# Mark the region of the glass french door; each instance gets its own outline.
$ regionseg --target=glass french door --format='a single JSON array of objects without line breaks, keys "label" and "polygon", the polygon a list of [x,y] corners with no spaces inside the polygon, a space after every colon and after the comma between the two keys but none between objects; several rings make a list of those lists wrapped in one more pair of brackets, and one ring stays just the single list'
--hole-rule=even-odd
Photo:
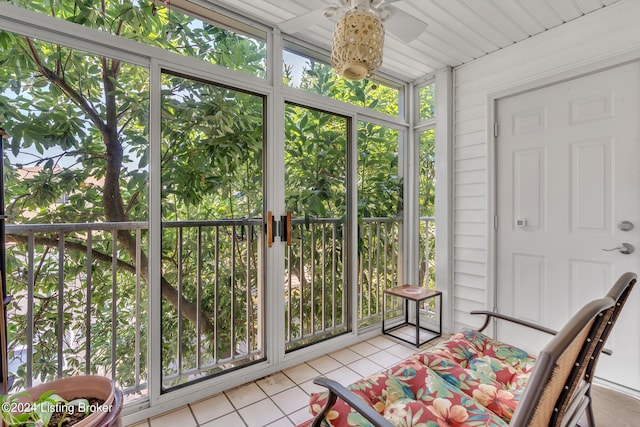
[{"label": "glass french door", "polygon": [[285,274],[284,289],[285,311],[285,351],[291,351],[343,333],[350,329],[348,308],[349,294],[347,286],[346,241],[346,227],[348,191],[347,157],[349,118],[331,113],[289,103],[285,107],[285,193],[285,206],[290,215],[291,230],[285,252]]},{"label": "glass french door", "polygon": [[218,374],[265,358],[263,271],[263,190],[264,98],[259,95],[165,72],[162,76],[162,281],[162,386],[165,390],[195,379]]}]

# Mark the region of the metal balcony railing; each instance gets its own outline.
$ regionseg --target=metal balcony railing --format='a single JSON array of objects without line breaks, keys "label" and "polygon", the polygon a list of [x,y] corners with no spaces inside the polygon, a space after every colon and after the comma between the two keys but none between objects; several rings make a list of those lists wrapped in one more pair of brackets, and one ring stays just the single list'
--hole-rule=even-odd
[{"label": "metal balcony railing", "polygon": [[285,256],[286,273],[285,288],[286,350],[290,351],[348,331],[346,276],[345,259],[346,261],[344,221],[340,219],[329,218],[308,220],[295,218],[292,222],[292,245],[287,248]]},{"label": "metal balcony railing", "polygon": [[[396,218],[365,218],[362,222],[358,264],[358,321],[361,328],[381,322],[382,318],[383,290],[387,289],[398,285],[401,280],[401,268],[399,254],[402,221]],[[398,315],[401,307],[393,300],[387,307],[389,316]]]},{"label": "metal balcony railing", "polygon": [[[59,377],[83,373],[96,373],[109,376],[133,399],[145,396],[147,386],[148,303],[147,272],[148,224],[144,222],[117,223],[7,225],[8,287],[14,298],[8,311],[10,343],[10,368],[16,375],[18,388]],[[260,358],[262,348],[261,281],[259,249],[263,221],[259,220],[165,222],[162,227],[173,247],[163,247],[162,277],[178,296],[175,300],[163,290],[163,385],[173,386]],[[293,220],[293,245],[286,250],[283,292],[285,301],[285,337],[288,351],[334,336],[348,330],[348,290],[346,286],[346,260],[344,223],[341,219]],[[366,218],[360,225],[358,244],[357,318],[360,326],[374,325],[381,320],[382,290],[397,285],[400,275],[399,245],[401,240],[401,220],[385,218]],[[421,218],[421,270],[427,282],[432,285],[434,218]],[[119,239],[119,233],[127,233],[128,239]]]},{"label": "metal balcony railing", "polygon": [[[402,240],[402,221],[396,218],[365,218],[362,222],[362,231],[359,245],[358,274],[358,321],[360,327],[366,327],[380,323],[382,319],[383,290],[400,285],[403,281],[399,248]],[[435,217],[421,217],[419,225],[419,245],[420,249],[419,268],[419,286],[435,289]],[[388,297],[386,317],[391,318],[402,314],[403,307],[398,299]],[[428,315],[432,317],[435,307],[427,307]]]},{"label": "metal balcony railing", "polygon": [[[29,387],[38,383],[71,374],[88,373],[99,373],[117,380],[127,393],[140,392],[146,388],[146,361],[145,350],[148,306],[141,262],[133,263],[126,257],[121,256],[122,250],[118,242],[118,233],[132,233],[136,252],[141,255],[147,223],[131,222],[126,223],[52,224],[6,225],[7,256],[7,278],[8,292],[13,295],[13,301],[7,312],[9,328],[9,368],[17,374],[16,387]],[[117,363],[130,363],[129,375],[125,383],[117,375]],[[123,330],[127,331],[128,358],[119,357],[118,348],[124,335]],[[123,274],[127,276],[126,286],[121,286]]]},{"label": "metal balcony railing", "polygon": [[259,254],[260,239],[262,227],[262,219],[239,219],[231,220],[163,222],[163,239],[174,242],[174,247],[163,249],[168,256],[163,256],[163,279],[176,289],[179,300],[171,305],[164,292],[162,313],[163,357],[163,386],[167,388],[263,358],[262,327],[264,317],[260,308],[262,293]]}]

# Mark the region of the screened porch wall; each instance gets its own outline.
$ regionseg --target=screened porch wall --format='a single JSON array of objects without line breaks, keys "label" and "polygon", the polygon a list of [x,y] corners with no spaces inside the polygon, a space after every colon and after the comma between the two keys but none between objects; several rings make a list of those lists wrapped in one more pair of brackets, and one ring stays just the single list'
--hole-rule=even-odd
[{"label": "screened porch wall", "polygon": [[[135,236],[138,252],[142,252],[148,243],[148,227],[146,223],[132,223],[7,225],[7,238],[13,242],[14,257],[25,261],[18,267],[22,273],[9,280],[25,280],[25,292],[19,292],[14,297],[20,308],[9,311],[9,323],[27,326],[13,331],[11,367],[20,374],[17,385],[21,388],[41,383],[43,375],[53,378],[86,373],[100,374],[112,378],[124,392],[128,402],[147,397],[149,372],[146,357],[148,310],[148,293],[142,283],[141,263],[135,263],[123,270],[123,264],[115,261],[121,251],[116,237],[107,237],[121,232],[128,232]],[[383,290],[398,285],[399,231],[401,221],[367,217],[363,221],[364,240],[367,248],[361,255],[359,262],[361,269],[358,285],[358,320],[361,327],[376,327],[381,323]],[[328,269],[315,276],[321,283],[321,293],[311,296],[311,289],[299,291],[310,297],[317,310],[300,310],[300,317],[291,317],[286,327],[288,331],[295,329],[299,334],[288,333],[287,345],[294,346],[300,339],[312,343],[344,331],[346,323],[344,300],[334,298],[336,279],[334,270]],[[198,378],[251,362],[254,335],[228,335],[230,343],[220,342],[216,348],[240,346],[245,349],[231,354],[207,350],[197,339],[195,350],[187,354],[180,351],[163,381],[170,382]],[[220,252],[224,246],[232,245],[249,257],[253,246],[261,240],[255,231],[261,228],[261,221],[209,221],[164,223],[163,228],[175,231],[181,236],[197,235],[200,243],[209,236],[214,243],[213,254]],[[434,281],[433,257],[428,248],[434,246],[434,218],[421,218],[423,250],[421,262],[431,266],[423,279],[426,283]],[[51,305],[34,304],[48,291],[39,286],[37,269],[46,263],[59,278],[57,293]],[[93,254],[98,248],[91,245],[94,241],[102,246],[105,237],[112,242],[114,262],[104,264],[93,258]],[[231,330],[257,331],[259,319],[248,315],[231,320]],[[326,241],[326,232],[336,232],[329,221],[308,224],[315,240]],[[238,275],[251,282],[256,273],[250,262],[237,262]],[[199,248],[194,254],[185,250],[178,263],[201,263],[203,254]],[[45,334],[30,327],[43,317],[50,318],[51,333]],[[51,347],[52,367],[33,357],[43,353],[37,346]],[[105,269],[99,277],[111,277],[110,281],[95,283],[87,288],[80,287],[80,282],[92,283],[95,270]],[[64,248],[74,252],[79,238],[86,244],[85,257],[76,257]],[[74,306],[84,307],[82,313],[65,310],[68,298],[76,300]],[[178,330],[183,332],[188,322],[178,306]],[[401,314],[402,307],[397,302],[387,307],[389,316]],[[215,294],[240,292],[240,288],[226,290],[221,283]],[[50,236],[56,236],[58,251],[49,250]],[[74,277],[66,277],[61,273],[72,267],[78,274]],[[239,314],[254,309],[249,305],[235,307]],[[125,360],[120,356],[123,346],[131,350]],[[124,293],[122,283],[131,283],[132,289]],[[221,306],[216,318],[228,310]],[[286,298],[292,290],[282,287]],[[240,241],[233,236],[244,236]]]},{"label": "screened porch wall", "polygon": [[[87,253],[92,253],[92,239],[86,236],[117,234],[120,227],[136,237],[138,251],[149,249],[149,258],[152,264],[161,258],[160,248],[148,242],[165,227],[183,228],[183,235],[199,232],[187,228],[205,227],[214,229],[223,225],[214,223],[194,225],[162,222],[156,212],[152,212],[149,223],[113,224],[98,223],[42,224],[43,228],[7,228],[8,236],[19,237],[24,260],[20,272],[33,289],[21,295],[26,303],[17,310],[26,323],[33,314],[33,301],[43,296],[36,292],[35,273],[38,259],[42,259],[42,236],[50,243],[56,241],[56,249],[45,256],[51,256],[50,273],[58,276],[57,289],[46,297],[55,300],[50,320],[52,363],[47,375],[51,377],[93,371],[115,378],[133,401],[131,408],[143,409],[148,417],[194,396],[185,390],[166,397],[160,391],[158,373],[161,365],[151,350],[150,341],[159,340],[158,327],[150,320],[160,315],[160,296],[152,297],[139,288],[140,270],[150,267],[132,263],[126,269],[134,286],[127,296],[130,300],[125,304],[117,288],[120,278],[118,256],[120,249],[116,238],[110,245],[108,237],[102,241],[111,246],[112,264],[102,270],[106,292],[102,292],[106,316],[103,342],[97,343],[89,318],[70,327],[69,318],[77,314],[64,313],[64,298],[76,298],[87,311],[89,292],[74,290],[73,295],[66,293],[65,282],[93,276],[97,267],[90,262],[74,259],[76,276],[67,279],[59,274],[69,257],[65,249],[81,240],[88,246]],[[229,87],[251,88],[276,98],[268,103],[268,109],[288,99],[364,119],[408,133],[409,122],[402,118],[389,118],[379,113],[337,101],[287,90],[282,92],[272,87],[269,81],[244,75],[216,66],[202,64],[192,58],[177,57],[161,49],[143,47],[129,40],[121,40],[49,18],[35,17],[8,4],[1,4],[0,29],[22,33],[54,43],[60,40],[68,46],[90,52],[95,50],[135,64],[151,68],[150,77],[151,85],[160,86],[160,67],[183,69],[204,80],[213,76],[215,81]],[[372,280],[349,284],[353,293],[353,307],[363,308],[352,319],[353,324],[360,323],[364,332],[377,333],[381,306],[381,292],[385,287],[394,286],[401,278],[399,271],[415,270],[414,279],[421,270],[425,276],[418,279],[423,283],[436,283],[433,277],[435,265],[434,248],[435,221],[432,217],[423,218],[423,227],[419,226],[417,213],[409,206],[400,218],[362,218],[368,225],[362,239],[372,243],[358,263]],[[201,380],[219,365],[236,362],[222,357],[213,361],[202,359],[177,365],[175,371],[191,379]],[[400,256],[403,250],[399,230],[407,227],[407,217],[412,224],[412,230],[424,230],[414,252],[421,257],[422,269],[418,268],[418,259],[412,260]],[[248,230],[253,227],[257,237],[262,232],[256,224],[225,224],[231,231],[225,233],[247,242]],[[248,375],[256,378],[279,367],[266,364],[247,369]],[[135,350],[127,361],[117,361],[114,355],[122,345]],[[237,372],[232,379],[216,381],[216,387],[231,387],[244,379],[243,375]],[[151,183],[150,203],[159,206],[160,184],[158,180]],[[118,363],[126,363],[134,367],[134,374],[125,378],[118,375]],[[327,347],[319,346],[315,349],[303,348],[298,357],[311,357],[321,354]],[[410,193],[415,173],[405,169],[405,193]],[[271,359],[282,366],[294,363],[294,358],[283,358],[274,352]],[[355,334],[351,334],[333,345],[342,345],[364,339]],[[159,154],[150,153],[152,174],[158,172]],[[33,361],[24,356],[23,371],[34,375]],[[153,125],[149,139],[158,145],[160,138],[159,127]],[[160,112],[154,106],[159,100],[157,94],[151,93],[151,116]],[[199,397],[211,392],[203,384],[193,388]],[[341,312],[329,298],[324,300],[331,307],[323,314]],[[411,114],[412,109],[403,97],[400,109]],[[27,346],[17,350],[20,358],[30,351]],[[401,167],[407,169],[412,162],[401,157]],[[129,317],[121,316],[119,304],[124,304]],[[131,341],[120,342],[124,329]],[[159,273],[151,269],[151,279],[158,281]],[[414,88],[410,84],[398,83],[405,91]],[[402,138],[401,144],[407,144],[412,138]],[[269,133],[266,137],[272,142],[275,134]],[[252,325],[243,324],[246,332]],[[55,34],[48,30],[53,27],[57,28]],[[270,123],[273,128],[282,125]],[[240,272],[246,276],[254,273]]]}]

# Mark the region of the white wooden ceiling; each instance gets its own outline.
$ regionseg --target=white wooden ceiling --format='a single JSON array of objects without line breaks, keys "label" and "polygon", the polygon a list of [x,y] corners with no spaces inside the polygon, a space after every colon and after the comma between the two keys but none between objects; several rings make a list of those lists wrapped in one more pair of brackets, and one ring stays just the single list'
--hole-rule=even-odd
[{"label": "white wooden ceiling", "polygon": [[[458,66],[598,10],[624,0],[396,0],[393,5],[424,22],[427,28],[419,37],[408,43],[402,42],[387,31],[382,69],[389,74],[411,81],[417,79],[446,66]],[[284,21],[314,10],[336,5],[336,0],[195,0],[201,5],[217,5],[273,27]],[[321,17],[315,24],[292,36],[329,51],[334,20]]]}]

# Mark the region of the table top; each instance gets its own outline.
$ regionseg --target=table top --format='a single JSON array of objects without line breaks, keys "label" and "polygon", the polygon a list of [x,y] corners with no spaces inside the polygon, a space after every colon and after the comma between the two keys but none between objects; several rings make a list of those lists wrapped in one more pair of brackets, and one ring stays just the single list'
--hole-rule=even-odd
[{"label": "table top", "polygon": [[422,300],[428,298],[434,297],[442,294],[441,291],[431,290],[426,288],[413,285],[404,285],[384,290],[384,293],[393,295],[405,298],[412,300]]}]

